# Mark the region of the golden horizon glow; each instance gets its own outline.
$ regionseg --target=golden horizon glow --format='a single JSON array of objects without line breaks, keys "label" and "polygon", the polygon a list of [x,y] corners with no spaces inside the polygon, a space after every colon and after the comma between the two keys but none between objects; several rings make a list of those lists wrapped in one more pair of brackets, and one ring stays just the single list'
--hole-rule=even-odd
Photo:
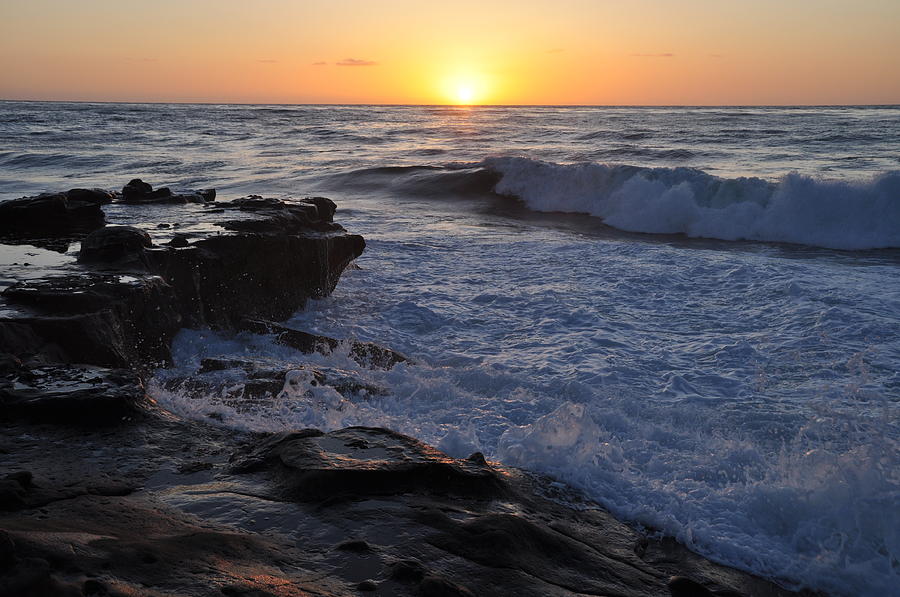
[{"label": "golden horizon glow", "polygon": [[[444,4],[407,0],[262,0],[252,5],[230,0],[79,0],[5,0],[0,23],[0,99],[330,104],[683,105],[900,104],[900,3],[895,0],[813,0],[713,3],[706,0],[641,0],[634,2],[533,1],[516,5],[467,0]],[[103,31],[102,35],[80,35],[77,45],[71,42],[73,31]]]}]

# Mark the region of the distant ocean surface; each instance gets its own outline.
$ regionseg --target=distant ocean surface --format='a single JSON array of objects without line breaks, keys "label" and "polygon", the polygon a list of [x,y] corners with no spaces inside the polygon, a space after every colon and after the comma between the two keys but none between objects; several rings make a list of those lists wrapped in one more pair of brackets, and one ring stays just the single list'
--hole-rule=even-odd
[{"label": "distant ocean surface", "polygon": [[900,584],[900,107],[709,108],[272,106],[0,102],[0,199],[76,187],[118,187],[137,176],[157,186],[218,189],[220,199],[255,194],[285,198],[324,194],[338,202],[338,222],[367,238],[367,250],[327,299],[312,302],[288,323],[306,330],[382,343],[414,359],[387,372],[362,369],[343,353],[307,358],[258,336],[183,330],[176,341],[177,374],[194,370],[202,357],[239,354],[284,367],[311,359],[324,366],[347,369],[388,393],[347,402],[309,386],[316,400],[282,398],[248,410],[216,396],[189,396],[151,386],[159,403],[181,417],[216,418],[239,429],[332,428],[354,424],[387,426],[417,437],[459,457],[480,449],[491,459],[550,474],[586,492],[624,520],[673,536],[701,554],[795,587],[805,586],[847,596],[897,595]]}]

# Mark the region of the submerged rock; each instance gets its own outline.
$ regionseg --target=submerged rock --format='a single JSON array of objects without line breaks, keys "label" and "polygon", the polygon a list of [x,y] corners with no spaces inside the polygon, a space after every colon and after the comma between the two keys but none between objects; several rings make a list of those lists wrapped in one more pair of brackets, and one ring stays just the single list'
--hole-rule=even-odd
[{"label": "submerged rock", "polygon": [[305,353],[313,353],[330,354],[341,346],[342,342],[346,342],[349,346],[349,356],[363,366],[384,369],[390,369],[398,363],[409,362],[405,356],[397,352],[370,342],[362,342],[354,340],[342,341],[326,336],[313,334],[285,327],[271,322],[244,318],[238,324],[238,329],[244,331],[262,335],[274,335],[275,343],[290,347]]}]

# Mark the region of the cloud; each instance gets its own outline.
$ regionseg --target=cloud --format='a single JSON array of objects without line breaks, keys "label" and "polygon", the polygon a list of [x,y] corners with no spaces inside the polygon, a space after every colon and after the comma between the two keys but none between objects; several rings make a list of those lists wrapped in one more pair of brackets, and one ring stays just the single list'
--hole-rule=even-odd
[{"label": "cloud", "polygon": [[629,55],[632,57],[655,57],[666,58],[673,57],[676,55],[672,53],[634,53]]},{"label": "cloud", "polygon": [[551,54],[561,53],[565,51],[565,49],[563,48],[554,48],[546,50],[546,53]]},{"label": "cloud", "polygon": [[377,62],[367,60],[351,58],[346,58],[338,62],[334,63],[339,66],[374,66],[378,64]]},{"label": "cloud", "polygon": [[278,61],[279,60],[271,59],[258,59],[257,62],[262,63],[269,63],[267,64],[277,63]]},{"label": "cloud", "polygon": [[319,61],[311,63],[312,66],[324,66],[328,63],[324,61]]},{"label": "cloud", "polygon": [[709,57],[714,58],[722,58],[725,56],[722,54],[715,53],[713,54],[709,54]]}]

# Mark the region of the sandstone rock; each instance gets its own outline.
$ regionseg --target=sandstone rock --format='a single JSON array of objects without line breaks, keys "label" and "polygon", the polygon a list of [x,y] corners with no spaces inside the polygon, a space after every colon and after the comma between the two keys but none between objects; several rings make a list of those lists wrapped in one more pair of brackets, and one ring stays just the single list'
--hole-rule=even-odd
[{"label": "sandstone rock", "polygon": [[58,361],[140,369],[171,361],[169,344],[182,323],[172,288],[159,278],[92,274],[84,274],[21,282],[5,290],[1,296],[7,302],[28,308],[29,313],[11,321],[0,320],[0,347],[20,357],[49,356]]},{"label": "sandstone rock", "polygon": [[458,495],[483,498],[500,496],[505,492],[503,480],[489,467],[451,458],[433,448],[406,436],[386,429],[359,427],[351,427],[326,434],[311,431],[275,436],[235,463],[235,470],[245,471],[266,468],[275,476],[284,496],[302,501],[316,501],[342,496],[353,498],[376,495],[393,495],[410,492],[426,494]]}]

